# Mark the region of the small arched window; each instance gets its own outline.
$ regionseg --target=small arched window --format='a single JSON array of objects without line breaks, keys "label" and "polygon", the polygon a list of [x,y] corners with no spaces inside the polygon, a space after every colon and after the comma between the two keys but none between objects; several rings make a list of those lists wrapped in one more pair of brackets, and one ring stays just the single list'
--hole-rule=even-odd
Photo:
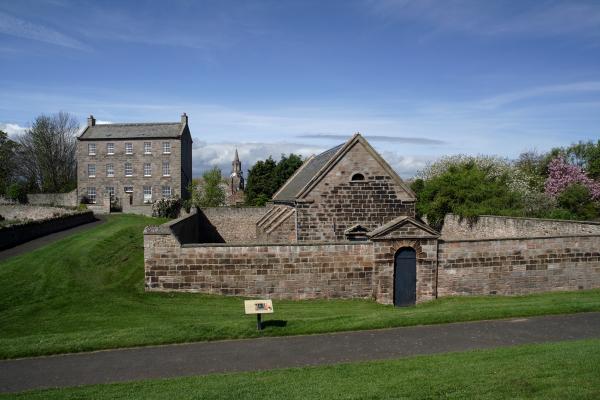
[{"label": "small arched window", "polygon": [[363,181],[365,178],[363,174],[359,173],[352,174],[351,181]]}]

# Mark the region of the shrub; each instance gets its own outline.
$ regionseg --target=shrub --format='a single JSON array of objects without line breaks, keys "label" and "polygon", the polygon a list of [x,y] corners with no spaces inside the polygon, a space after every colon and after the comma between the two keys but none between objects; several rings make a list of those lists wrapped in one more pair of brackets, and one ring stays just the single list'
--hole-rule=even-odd
[{"label": "shrub", "polygon": [[27,202],[27,191],[25,185],[24,185],[20,183],[12,183],[8,188],[6,192],[8,198],[17,201],[22,204]]},{"label": "shrub", "polygon": [[0,213],[0,221],[4,221],[5,219]]},{"label": "shrub", "polygon": [[88,208],[86,204],[82,203],[81,203],[76,207],[77,211],[86,211]]},{"label": "shrub", "polygon": [[481,167],[471,161],[464,164],[452,165],[444,172],[428,180],[416,180],[412,187],[417,191],[418,200],[416,207],[419,215],[426,215],[430,225],[436,229],[441,229],[445,215],[449,213],[454,213],[461,217],[474,218],[483,214],[501,215],[514,214],[521,210],[520,196],[509,189],[507,173],[498,174],[489,167]]},{"label": "shrub", "polygon": [[556,197],[560,195],[564,191],[573,185],[578,184],[587,188],[592,200],[600,200],[600,183],[596,182],[588,176],[581,167],[569,164],[561,157],[557,157],[551,161],[548,168],[549,170],[549,175],[545,183],[545,192],[551,196]]},{"label": "shrub", "polygon": [[151,214],[155,217],[174,218],[178,218],[182,205],[182,201],[177,197],[173,198],[166,198],[160,199],[153,203],[152,207],[153,213]]},{"label": "shrub", "polygon": [[599,208],[598,203],[593,200],[589,188],[580,183],[576,183],[571,185],[560,194],[557,199],[559,205],[562,209],[566,210],[576,218],[573,219],[578,219],[591,220],[598,217],[599,213]]}]

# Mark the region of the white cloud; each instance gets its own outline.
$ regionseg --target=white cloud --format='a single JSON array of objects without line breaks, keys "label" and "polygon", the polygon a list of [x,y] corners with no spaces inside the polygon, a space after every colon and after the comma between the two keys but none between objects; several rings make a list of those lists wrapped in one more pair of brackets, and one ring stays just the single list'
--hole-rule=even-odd
[{"label": "white cloud", "polygon": [[66,35],[58,31],[42,25],[34,24],[30,22],[10,15],[0,11],[0,32],[9,35],[48,43],[60,46],[81,50],[87,50],[87,47],[81,42],[76,39]]},{"label": "white cloud", "polygon": [[514,92],[504,93],[482,100],[480,104],[487,107],[499,107],[511,103],[529,98],[560,94],[595,92],[600,92],[600,82],[596,81],[592,81],[588,82],[579,82],[557,85],[551,85],[532,88]]},{"label": "white cloud", "polygon": [[25,130],[29,128],[21,126],[15,123],[0,123],[0,130],[5,132],[10,136],[8,137],[14,138],[25,131]]}]

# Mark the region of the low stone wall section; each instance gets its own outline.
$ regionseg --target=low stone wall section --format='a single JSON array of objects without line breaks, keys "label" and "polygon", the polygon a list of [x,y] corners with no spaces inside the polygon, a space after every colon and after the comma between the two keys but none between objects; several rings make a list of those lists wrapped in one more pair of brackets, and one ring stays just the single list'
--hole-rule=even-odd
[{"label": "low stone wall section", "polygon": [[166,233],[161,225],[157,230],[147,229],[144,236],[146,291],[184,291],[252,297],[265,297],[278,299],[351,298],[369,298],[373,296],[372,276],[373,272],[372,244],[368,243],[360,244],[270,245],[181,245],[175,237]]},{"label": "low stone wall section", "polygon": [[549,291],[588,289],[600,288],[600,234],[586,236],[570,236],[546,238],[524,238],[489,240],[440,241],[438,249],[438,296],[465,295],[487,295],[491,294],[508,295],[528,294]]},{"label": "low stone wall section", "polygon": [[30,221],[23,223],[0,228],[0,250],[16,246],[36,238],[84,224],[95,220],[93,213],[89,211],[73,213],[42,220]]},{"label": "low stone wall section", "polygon": [[27,194],[28,204],[33,205],[47,205],[51,206],[72,207],[76,207],[78,204],[77,189],[66,193],[45,193]]},{"label": "low stone wall section", "polygon": [[209,222],[205,229],[211,230],[215,229],[224,242],[229,243],[248,243],[257,241],[256,223],[267,211],[267,207],[212,207],[208,208],[203,208],[199,211],[205,216],[205,222]]},{"label": "low stone wall section", "polygon": [[441,238],[445,240],[480,239],[514,238],[533,237],[551,237],[567,235],[581,235],[596,234],[600,235],[600,222],[559,220],[494,216],[480,216],[472,223],[455,215],[450,214],[445,217],[443,228],[441,232]]},{"label": "low stone wall section", "polygon": [[63,208],[42,206],[36,206],[17,204],[12,205],[0,205],[0,215],[1,215],[8,220],[21,220],[24,222],[27,220],[44,220],[74,213],[76,211]]}]

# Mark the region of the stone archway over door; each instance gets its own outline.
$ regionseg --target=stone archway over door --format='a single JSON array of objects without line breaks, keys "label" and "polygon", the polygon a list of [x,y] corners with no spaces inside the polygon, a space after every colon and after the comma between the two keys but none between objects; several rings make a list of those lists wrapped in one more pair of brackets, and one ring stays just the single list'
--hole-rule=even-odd
[{"label": "stone archway over door", "polygon": [[396,252],[394,264],[394,305],[398,307],[414,305],[416,302],[416,252],[413,248],[403,247]]}]

